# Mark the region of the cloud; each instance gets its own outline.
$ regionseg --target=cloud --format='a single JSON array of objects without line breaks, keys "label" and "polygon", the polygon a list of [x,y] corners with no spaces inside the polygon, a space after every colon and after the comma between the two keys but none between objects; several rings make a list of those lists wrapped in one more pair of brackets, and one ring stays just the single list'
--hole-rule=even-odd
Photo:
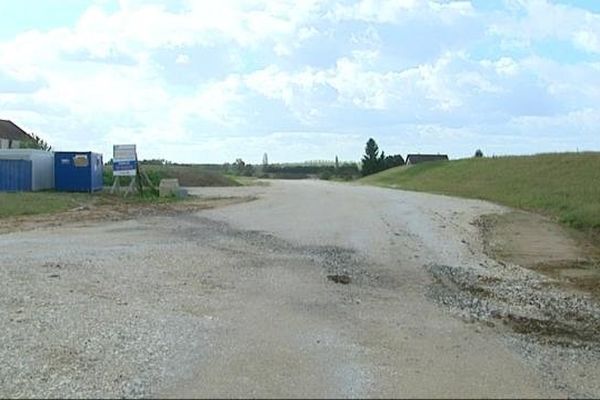
[{"label": "cloud", "polygon": [[540,41],[557,39],[569,41],[577,48],[596,54],[600,53],[600,16],[590,11],[565,4],[559,4],[544,0],[530,0],[528,1],[517,1],[511,2],[510,12],[503,15],[493,22],[490,29],[490,33],[497,35],[507,44],[517,47],[529,47]]},{"label": "cloud", "polygon": [[573,38],[575,45],[582,49],[591,53],[600,53],[600,33],[589,31],[581,30],[574,33]]},{"label": "cloud", "polygon": [[190,60],[190,58],[188,55],[184,54],[179,54],[176,59],[175,62],[177,64],[184,65],[189,64]]},{"label": "cloud", "polygon": [[338,5],[335,9],[333,16],[337,19],[342,20],[346,19],[380,23],[397,23],[408,18],[417,18],[422,19],[435,18],[443,21],[448,22],[461,17],[474,15],[474,9],[470,1],[453,1],[447,2],[443,1],[421,0],[362,0],[350,5]]},{"label": "cloud", "polygon": [[[109,153],[112,142],[135,141],[152,157],[189,161],[220,162],[240,157],[258,162],[267,148],[276,149],[271,159],[331,158],[333,154],[358,159],[368,137],[373,136],[392,151],[448,151],[454,156],[472,154],[476,145],[508,152],[533,151],[544,139],[559,149],[572,147],[577,140],[596,148],[600,145],[592,134],[600,102],[600,16],[581,8],[539,0],[506,2],[496,10],[483,10],[468,1],[400,0],[364,0],[337,2],[330,0],[224,0],[220,2],[179,1],[168,7],[156,1],[127,0],[111,11],[99,2],[90,6],[76,21],[56,29],[15,32],[14,37],[0,42],[0,118],[12,118],[19,124],[48,138],[57,148],[86,146]],[[546,56],[539,48],[559,45],[584,55],[576,59],[566,55]]]}]

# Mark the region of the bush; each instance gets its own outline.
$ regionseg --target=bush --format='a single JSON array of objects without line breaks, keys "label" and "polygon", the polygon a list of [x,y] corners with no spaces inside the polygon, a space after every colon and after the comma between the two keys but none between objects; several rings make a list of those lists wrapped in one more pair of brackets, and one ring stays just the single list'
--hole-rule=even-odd
[{"label": "bush", "polygon": [[321,172],[319,175],[319,179],[326,180],[330,180],[332,178],[332,174],[331,172],[326,170],[326,171]]}]

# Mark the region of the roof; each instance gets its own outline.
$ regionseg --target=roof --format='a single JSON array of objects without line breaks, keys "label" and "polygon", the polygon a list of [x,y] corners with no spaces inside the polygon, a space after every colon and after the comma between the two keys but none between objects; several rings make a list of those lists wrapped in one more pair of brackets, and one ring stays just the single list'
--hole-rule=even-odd
[{"label": "roof", "polygon": [[406,159],[406,163],[415,164],[421,163],[424,162],[437,161],[448,160],[448,156],[444,154],[409,154]]},{"label": "roof", "polygon": [[32,140],[32,137],[11,121],[7,120],[0,120],[0,139],[16,140],[21,141],[25,141]]}]

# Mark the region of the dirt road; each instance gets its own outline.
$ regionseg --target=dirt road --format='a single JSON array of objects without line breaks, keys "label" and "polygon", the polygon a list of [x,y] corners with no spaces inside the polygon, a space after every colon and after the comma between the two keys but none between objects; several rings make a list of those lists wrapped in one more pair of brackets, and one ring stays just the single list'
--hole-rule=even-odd
[{"label": "dirt road", "polygon": [[[192,214],[142,217],[122,222],[85,223],[0,235],[0,325],[0,397],[16,396],[305,397],[497,397],[600,396],[600,359],[595,337],[599,315],[597,304],[584,293],[566,293],[538,273],[491,260],[484,253],[479,226],[473,223],[481,215],[508,211],[490,203],[376,188],[314,181],[277,182],[269,186],[234,188],[197,188],[193,192],[202,196],[258,196],[258,200]],[[539,328],[546,321],[561,322],[557,336]],[[345,276],[351,283],[342,285],[329,279],[334,276]],[[573,339],[574,330],[589,333]]]}]

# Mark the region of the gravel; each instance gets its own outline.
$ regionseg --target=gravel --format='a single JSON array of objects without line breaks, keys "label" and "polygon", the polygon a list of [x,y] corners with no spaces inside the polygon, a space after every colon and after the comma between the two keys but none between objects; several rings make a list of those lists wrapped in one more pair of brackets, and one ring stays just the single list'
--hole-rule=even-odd
[{"label": "gravel", "polygon": [[578,379],[586,376],[585,368],[579,368],[579,375],[570,373],[568,366],[588,365],[594,369],[600,356],[600,304],[592,297],[584,293],[567,292],[557,285],[555,280],[518,266],[502,263],[489,262],[476,267],[439,265],[431,264],[426,267],[435,279],[428,294],[442,305],[450,309],[463,320],[503,332],[505,340],[533,366],[541,372],[557,389],[566,391],[570,397],[595,398],[600,389],[600,382]]},{"label": "gravel", "polygon": [[[0,397],[143,398],[153,394],[173,380],[182,380],[193,371],[184,367],[196,364],[211,351],[206,347],[223,328],[210,310],[215,292],[230,290],[274,260],[292,258],[319,271],[325,277],[327,273],[352,274],[358,278],[366,276],[353,252],[336,247],[298,246],[261,232],[236,230],[223,223],[190,215],[182,217],[144,219],[141,228],[134,220],[108,227],[109,238],[106,226],[86,229],[86,237],[81,237],[77,228],[62,232],[51,231],[44,235],[26,234],[23,242],[3,258],[0,276],[2,287],[0,323],[4,328],[0,333]],[[147,233],[151,225],[170,224],[167,230],[154,230],[150,238]],[[5,244],[20,241],[18,235],[4,235]],[[234,278],[220,274],[222,269],[229,269]],[[70,242],[68,246],[58,245],[62,240]],[[189,254],[202,254],[197,258],[189,258]]]},{"label": "gravel", "polygon": [[[598,394],[597,311],[594,301],[582,295],[567,295],[538,274],[509,265],[496,264],[482,254],[473,218],[498,209],[487,203],[373,188],[309,181],[276,183],[268,187],[206,190],[206,196],[255,195],[259,200],[195,214],[176,213],[109,222],[87,221],[40,228],[0,236],[0,397],[116,398],[183,397],[536,397],[593,396]],[[337,284],[327,276],[348,276],[349,284]]]}]

